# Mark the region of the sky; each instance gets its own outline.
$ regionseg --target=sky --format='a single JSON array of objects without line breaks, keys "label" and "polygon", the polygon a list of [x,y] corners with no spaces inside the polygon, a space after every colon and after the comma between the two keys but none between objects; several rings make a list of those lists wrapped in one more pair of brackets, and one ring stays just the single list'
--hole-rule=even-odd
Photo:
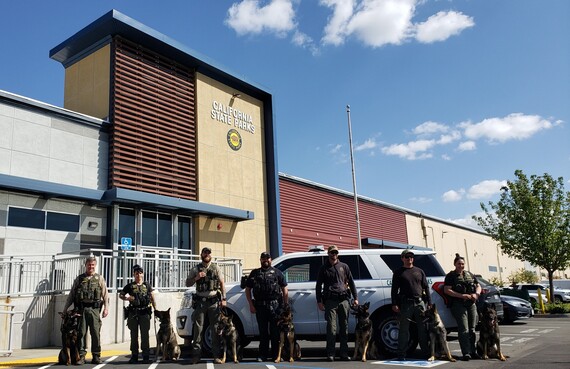
[{"label": "sky", "polygon": [[64,68],[48,56],[50,50],[113,8],[195,51],[222,69],[272,93],[280,172],[347,191],[353,191],[347,108],[349,104],[357,194],[474,228],[471,216],[481,212],[480,202],[498,201],[500,189],[518,168],[529,176],[546,174],[563,178],[567,192],[570,188],[570,0],[357,0],[166,0],[158,1],[136,0],[21,0],[0,2],[0,89],[63,107]]}]

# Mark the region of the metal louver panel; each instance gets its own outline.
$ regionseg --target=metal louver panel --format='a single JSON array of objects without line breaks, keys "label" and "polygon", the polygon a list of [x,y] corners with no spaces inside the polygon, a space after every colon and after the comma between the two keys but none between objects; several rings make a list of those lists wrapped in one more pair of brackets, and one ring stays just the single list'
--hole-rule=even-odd
[{"label": "metal louver panel", "polygon": [[114,49],[112,115],[112,136],[110,152],[110,186],[146,192],[185,199],[197,200],[196,136],[195,107],[195,78],[194,71],[117,36],[114,41]]},{"label": "metal louver panel", "polygon": [[[357,248],[357,228],[355,218],[354,202],[352,197],[300,183],[281,177],[279,181],[280,191],[280,203],[283,252],[306,251],[308,245],[328,245],[335,244],[342,248]],[[405,214],[399,211],[359,199],[359,212],[361,223],[361,238],[370,238],[383,239],[401,243],[408,243]]]}]

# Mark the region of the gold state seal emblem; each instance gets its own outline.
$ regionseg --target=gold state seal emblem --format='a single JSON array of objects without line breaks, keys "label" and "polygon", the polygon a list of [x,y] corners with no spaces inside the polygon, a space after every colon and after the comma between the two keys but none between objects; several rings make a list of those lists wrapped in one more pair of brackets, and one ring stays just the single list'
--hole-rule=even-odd
[{"label": "gold state seal emblem", "polygon": [[238,131],[234,129],[230,129],[227,134],[227,140],[228,144],[232,149],[236,151],[240,149],[242,145],[242,140],[241,136]]}]

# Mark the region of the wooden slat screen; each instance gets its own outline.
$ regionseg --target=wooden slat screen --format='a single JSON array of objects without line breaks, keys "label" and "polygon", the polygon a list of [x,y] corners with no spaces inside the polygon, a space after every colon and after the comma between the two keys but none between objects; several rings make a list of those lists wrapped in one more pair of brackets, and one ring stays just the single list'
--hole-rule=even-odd
[{"label": "wooden slat screen", "polygon": [[112,115],[112,135],[110,153],[110,188],[117,187],[192,200],[197,200],[197,191],[195,99],[195,76],[194,71],[122,38],[116,37],[114,41],[114,49]]}]

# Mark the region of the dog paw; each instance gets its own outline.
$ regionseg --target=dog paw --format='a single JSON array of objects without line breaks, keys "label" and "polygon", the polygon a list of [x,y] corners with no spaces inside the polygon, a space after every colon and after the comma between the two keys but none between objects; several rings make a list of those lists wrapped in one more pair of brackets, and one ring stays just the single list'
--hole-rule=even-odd
[{"label": "dog paw", "polygon": [[280,363],[281,359],[282,358],[278,358],[273,361],[276,363]]},{"label": "dog paw", "polygon": [[436,359],[434,358],[436,357],[432,356],[428,358],[428,361],[433,361]]},{"label": "dog paw", "polygon": [[448,358],[450,362],[456,362],[456,359],[452,357]]},{"label": "dog paw", "polygon": [[482,358],[483,360],[487,360],[489,358],[488,355],[483,355]]},{"label": "dog paw", "polygon": [[500,361],[506,361],[506,357],[502,355],[499,357]]}]

